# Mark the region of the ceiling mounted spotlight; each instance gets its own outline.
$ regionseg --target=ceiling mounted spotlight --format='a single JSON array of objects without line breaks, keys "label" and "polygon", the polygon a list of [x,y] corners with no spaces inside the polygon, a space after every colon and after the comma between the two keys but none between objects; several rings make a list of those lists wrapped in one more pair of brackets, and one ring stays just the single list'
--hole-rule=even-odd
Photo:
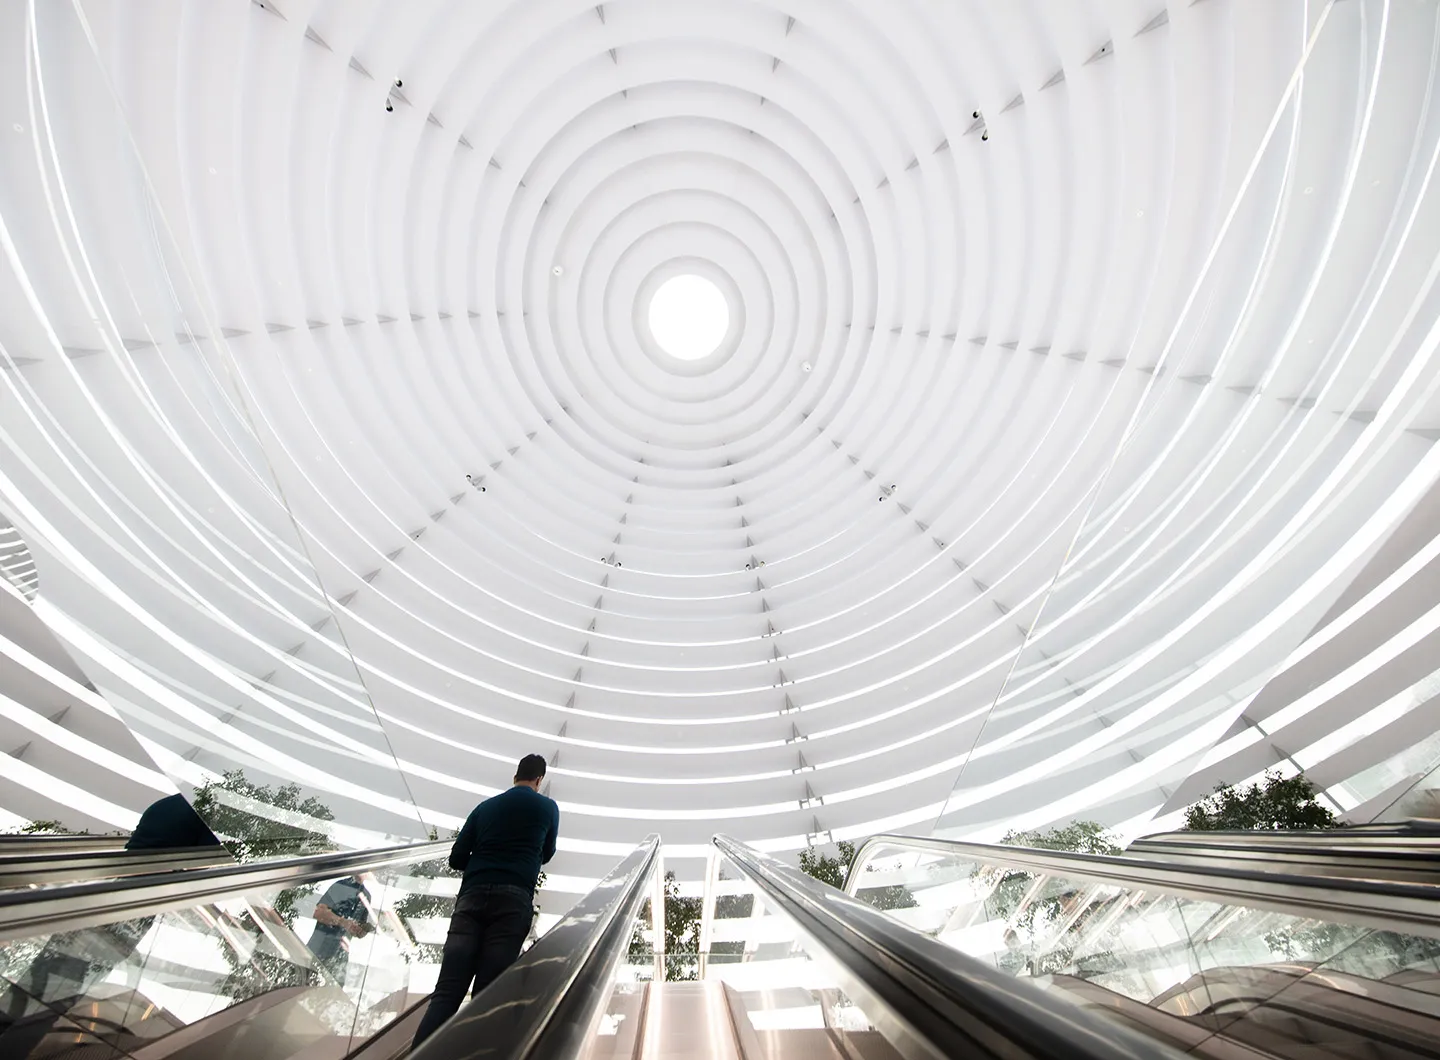
[{"label": "ceiling mounted spotlight", "polygon": [[388,99],[385,104],[385,108],[386,112],[393,112],[394,108],[392,103]]},{"label": "ceiling mounted spotlight", "polygon": [[557,264],[552,267],[552,274],[556,277],[561,277],[564,272],[563,266]]},{"label": "ceiling mounted spotlight", "polygon": [[803,372],[808,373],[812,371],[813,367],[811,362],[807,360],[802,363],[801,367]]},{"label": "ceiling mounted spotlight", "polygon": [[393,83],[394,87],[398,88],[403,87],[403,82],[401,78],[396,78]]}]

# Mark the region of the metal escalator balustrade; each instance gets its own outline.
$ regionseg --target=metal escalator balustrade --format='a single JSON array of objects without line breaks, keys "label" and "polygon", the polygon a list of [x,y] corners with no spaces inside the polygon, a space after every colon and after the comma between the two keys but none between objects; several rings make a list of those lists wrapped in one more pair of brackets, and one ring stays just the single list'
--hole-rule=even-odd
[{"label": "metal escalator balustrade", "polygon": [[41,854],[80,853],[123,850],[128,840],[128,834],[107,835],[33,834],[0,835],[0,858],[9,859]]},{"label": "metal escalator balustrade", "polygon": [[847,889],[860,896],[902,887],[915,904],[888,914],[1012,976],[1027,979],[1199,1055],[1215,1057],[1404,1058],[1440,1056],[1440,892],[1431,886],[1245,870],[1223,862],[1182,865],[1138,856],[1109,857],[903,836],[876,836],[859,850]]},{"label": "metal escalator balustrade", "polygon": [[844,996],[858,1006],[899,1057],[1062,1058],[1085,1060],[1174,1057],[1170,1048],[1066,1003],[1055,1004],[1051,998],[896,922],[878,910],[728,837],[716,836],[716,848],[756,886],[760,900],[794,923],[810,955],[833,971]]},{"label": "metal escalator balustrade", "polygon": [[[1152,890],[1203,900],[1221,900],[1293,915],[1332,918],[1381,930],[1435,932],[1440,924],[1440,886],[1361,879],[1346,880],[1248,869],[1213,861],[1182,865],[1136,856],[1095,855],[886,834],[873,837],[856,853],[857,869],[878,857],[886,848],[960,859],[972,863],[1001,864],[1014,871],[1074,876],[1098,882]],[[864,878],[857,870],[851,881]]]},{"label": "metal escalator balustrade", "polygon": [[[744,987],[741,976],[765,959],[709,965],[701,982],[618,982],[639,910],[655,879],[657,851],[649,840],[506,972],[413,1054],[415,1060],[583,1057],[587,1060],[637,1060],[658,1056],[735,1057],[931,1058],[956,1056],[1086,1060],[1166,1060],[1179,1056],[1171,1049],[985,968],[843,894],[731,839],[716,836],[716,852],[754,885],[767,915],[790,930],[768,935],[782,978]],[[794,1015],[820,1009],[824,1022],[795,1023]],[[399,1055],[385,1049],[376,1058]]]},{"label": "metal escalator balustrade", "polygon": [[[432,880],[418,867],[445,857],[449,843],[429,843],[209,868],[167,869],[149,874],[0,892],[0,1055],[9,1060],[75,1050],[77,1056],[126,1054],[141,1060],[175,1060],[196,1055],[290,1058],[309,1048],[311,1055],[339,1056],[396,1018],[429,991],[450,906],[458,880]],[[352,922],[350,928],[325,929],[311,912],[322,902]]]},{"label": "metal escalator balustrade", "polygon": [[116,878],[177,869],[209,868],[233,864],[233,859],[224,847],[216,846],[155,850],[102,849],[98,850],[39,850],[29,853],[13,851],[0,844],[0,890]]},{"label": "metal escalator balustrade", "polygon": [[451,844],[447,841],[291,858],[110,880],[74,883],[35,891],[0,893],[0,941],[51,931],[71,930],[121,920],[129,916],[146,916],[191,906],[202,900],[284,888],[360,872],[374,872],[448,856]]},{"label": "metal escalator balustrade", "polygon": [[1141,837],[1130,844],[1125,855],[1184,864],[1224,865],[1262,871],[1411,883],[1440,884],[1440,822],[1420,820],[1375,826],[1363,826],[1304,832],[1258,831],[1176,831]]}]

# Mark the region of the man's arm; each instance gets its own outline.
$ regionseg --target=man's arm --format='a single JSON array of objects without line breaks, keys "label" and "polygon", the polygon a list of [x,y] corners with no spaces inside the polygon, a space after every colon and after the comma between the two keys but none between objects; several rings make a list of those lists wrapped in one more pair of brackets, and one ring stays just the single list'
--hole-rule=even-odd
[{"label": "man's arm", "polygon": [[449,856],[449,865],[452,870],[463,871],[466,867],[473,852],[476,839],[476,817],[479,811],[478,806],[467,818],[456,838]]},{"label": "man's arm", "polygon": [[541,859],[543,864],[548,864],[555,854],[558,835],[559,818],[558,805],[551,801],[551,821],[546,835]]},{"label": "man's arm", "polygon": [[334,912],[332,908],[322,902],[317,905],[313,917],[317,923],[341,928],[351,935],[360,936],[367,934],[370,930],[368,926],[363,920],[346,918]]}]

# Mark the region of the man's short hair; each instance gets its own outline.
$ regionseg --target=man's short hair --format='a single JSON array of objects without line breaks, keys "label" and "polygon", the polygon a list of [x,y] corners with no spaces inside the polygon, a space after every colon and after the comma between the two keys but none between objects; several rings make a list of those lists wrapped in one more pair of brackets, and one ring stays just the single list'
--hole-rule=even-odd
[{"label": "man's short hair", "polygon": [[530,754],[523,757],[518,764],[514,779],[518,782],[540,780],[546,775],[546,762],[543,756],[536,754]]}]

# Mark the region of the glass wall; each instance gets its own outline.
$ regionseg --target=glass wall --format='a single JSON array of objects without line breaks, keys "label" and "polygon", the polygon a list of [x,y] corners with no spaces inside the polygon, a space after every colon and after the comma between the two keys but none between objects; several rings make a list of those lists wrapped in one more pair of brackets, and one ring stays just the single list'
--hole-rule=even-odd
[{"label": "glass wall", "polygon": [[[285,327],[272,311],[285,293],[251,290],[225,306],[208,301],[214,286],[197,278],[188,217],[163,214],[135,138],[144,123],[121,111],[78,4],[8,4],[0,14],[5,144],[0,167],[0,503],[32,549],[42,588],[33,605],[156,762],[241,851],[256,857],[426,838],[427,832],[357,665],[335,620],[346,599],[345,570],[365,558],[321,554],[305,527],[315,491],[296,459],[275,460],[278,441],[260,414],[245,372],[249,336]],[[302,463],[311,477],[326,474],[326,454],[319,443]]]},{"label": "glass wall", "polygon": [[[1433,478],[1428,441],[1411,429],[1424,424],[1436,374],[1426,336],[1436,319],[1432,240],[1415,237],[1436,200],[1426,175],[1440,140],[1421,103],[1434,26],[1431,12],[1370,1],[1347,5],[1296,5],[1273,83],[1255,86],[1254,152],[1234,159],[1226,187],[1198,187],[1178,177],[1169,213],[1208,216],[1202,247],[1157,243],[1156,273],[1200,262],[1181,305],[1147,301],[1141,316],[1124,324],[1115,350],[1077,352],[1088,371],[1100,359],[1112,380],[1103,395],[1107,422],[1122,425],[1097,464],[1072,469],[1092,483],[1037,617],[1024,613],[1012,668],[972,745],[936,827],[939,834],[987,837],[1081,817],[1137,828],[1168,804],[1207,751],[1242,721],[1245,706],[1305,636]],[[1261,734],[1259,767],[1299,768]],[[1355,122],[1337,154],[1336,114]],[[1194,145],[1175,145],[1177,166]]]}]

